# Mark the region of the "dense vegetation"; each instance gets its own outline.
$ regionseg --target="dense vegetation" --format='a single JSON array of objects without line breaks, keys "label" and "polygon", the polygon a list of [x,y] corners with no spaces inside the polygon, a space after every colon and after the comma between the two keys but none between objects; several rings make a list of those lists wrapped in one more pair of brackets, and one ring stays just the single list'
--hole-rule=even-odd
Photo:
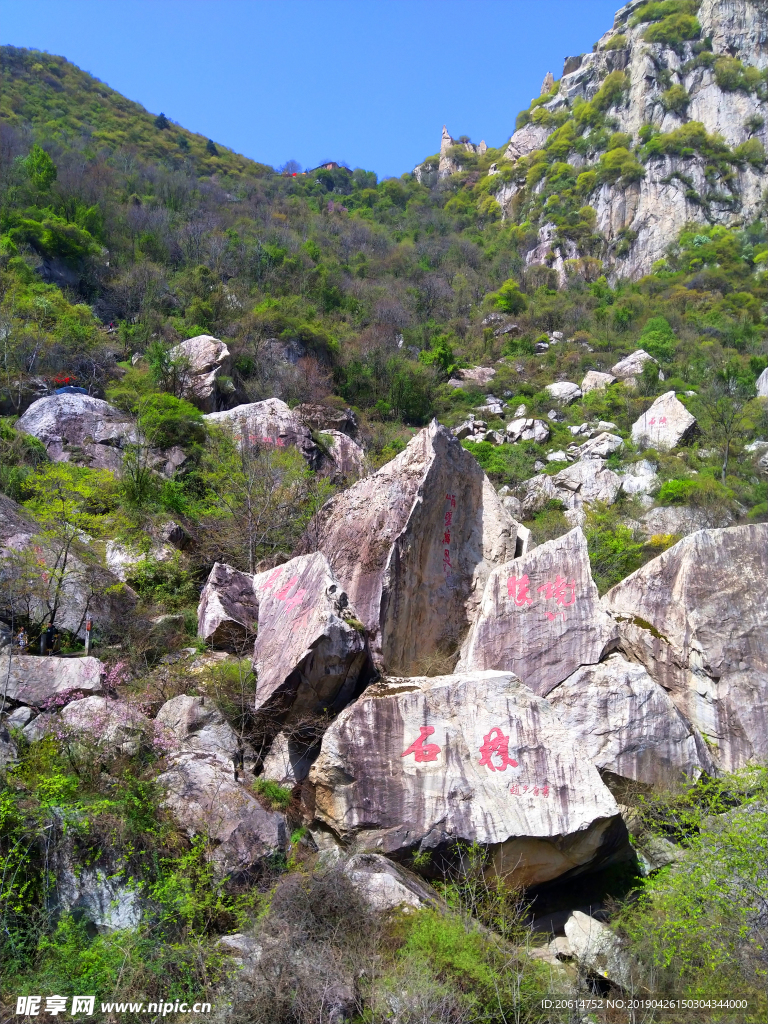
[{"label": "dense vegetation", "polygon": [[[760,144],[730,149],[694,123],[664,135],[647,128],[635,140],[614,130],[609,111],[627,95],[624,72],[611,73],[591,102],[551,111],[542,96],[517,121],[557,127],[544,147],[512,166],[497,148],[478,156],[457,145],[458,172],[428,188],[410,174],[383,181],[362,168],[279,173],[150,114],[59,57],[5,47],[0,52],[0,405],[0,489],[37,517],[49,551],[77,550],[82,572],[96,572],[107,539],[136,546],[146,555],[129,573],[142,616],[165,617],[151,633],[126,620],[118,668],[107,650],[117,693],[153,711],[175,693],[212,692],[229,713],[242,706],[243,675],[209,667],[193,679],[167,659],[196,643],[194,612],[201,580],[216,557],[247,570],[285,558],[332,489],[293,451],[240,451],[227,434],[206,430],[200,412],[184,398],[169,351],[177,341],[205,332],[225,340],[233,356],[232,390],[247,402],[269,397],[355,407],[372,467],[391,459],[433,414],[451,427],[484,402],[485,390],[447,384],[457,367],[494,363],[493,394],[544,419],[553,406],[544,385],[609,367],[640,346],[657,359],[632,387],[592,392],[563,411],[546,445],[466,443],[497,485],[516,487],[536,473],[535,463],[572,442],[571,425],[610,420],[627,444],[608,464],[618,470],[642,458],[629,441],[630,426],[660,392],[674,390],[697,417],[701,434],[681,453],[645,452],[659,472],[658,504],[692,506],[733,522],[768,518],[768,484],[747,444],[767,435],[765,404],[755,400],[755,379],[768,364],[765,335],[768,231],[761,221],[734,231],[715,226],[688,227],[648,275],[635,282],[613,277],[607,248],[587,199],[599,183],[630,184],[660,155],[698,153],[721,192],[735,166],[765,162]],[[526,955],[522,904],[479,879],[476,854],[441,887],[456,917],[424,911],[375,925],[337,872],[319,881],[296,818],[290,858],[257,878],[226,885],[214,879],[202,844],[188,842],[160,808],[152,779],[163,748],[150,736],[135,756],[82,748],[65,736],[30,745],[17,736],[21,758],[0,787],[0,848],[7,862],[0,891],[0,995],[69,990],[73,983],[105,1000],[129,989],[133,999],[202,997],[238,988],[237,973],[215,940],[224,931],[251,930],[267,941],[283,927],[297,950],[311,933],[342,980],[366,961],[359,1020],[423,1021],[509,1021],[522,1001],[528,1020],[537,1020],[536,1000],[559,984]],[[754,999],[756,1021],[764,1014],[765,780],[760,773],[644,799],[642,830],[679,841],[686,860],[641,882],[616,918],[631,949],[659,978],[657,990],[680,997],[706,995],[721,976]],[[43,446],[13,429],[17,412],[63,383],[73,383],[137,417],[143,439],[128,450],[121,473],[48,462]],[[56,921],[49,899],[53,873],[45,854],[68,836],[85,862],[134,875],[146,912],[140,931],[95,937],[69,916]],[[591,509],[585,526],[596,580],[603,591],[675,540],[636,533],[637,502],[625,497],[616,506]],[[315,1021],[322,996],[311,982],[322,969],[305,953],[306,972],[286,962],[288,983],[237,999],[231,1020]],[[698,38],[697,4],[668,0],[640,8],[647,38],[677,43]],[[551,246],[577,245],[562,282],[550,266],[524,263],[544,220],[556,227]],[[764,90],[765,80],[733,58],[712,58],[703,41],[695,60],[712,60],[721,88]],[[171,515],[196,538],[191,552],[160,562],[151,554],[151,538]],[[15,584],[55,606],[58,577],[33,563],[16,566]],[[153,472],[146,450],[180,444],[188,458],[172,480]],[[527,521],[539,541],[569,529],[557,501]],[[261,786],[260,800],[292,811],[289,794]],[[507,220],[494,196],[507,184],[519,189]],[[301,353],[296,365],[272,358],[274,340]],[[686,97],[672,86],[664,96],[669,109],[684,108]],[[541,355],[534,347],[555,331],[565,336]],[[518,330],[497,334],[493,312]],[[588,159],[578,171],[567,159],[574,152]]]}]

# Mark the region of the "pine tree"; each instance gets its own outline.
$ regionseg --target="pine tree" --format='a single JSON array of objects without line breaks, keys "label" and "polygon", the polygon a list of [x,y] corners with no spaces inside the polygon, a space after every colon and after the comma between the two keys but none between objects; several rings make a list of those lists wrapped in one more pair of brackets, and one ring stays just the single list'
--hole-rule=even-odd
[{"label": "pine tree", "polygon": [[162,111],[155,119],[155,127],[161,130],[164,130],[170,127],[170,123]]},{"label": "pine tree", "polygon": [[206,151],[212,156],[218,156],[218,151],[216,146],[213,141],[209,139],[206,144]]}]

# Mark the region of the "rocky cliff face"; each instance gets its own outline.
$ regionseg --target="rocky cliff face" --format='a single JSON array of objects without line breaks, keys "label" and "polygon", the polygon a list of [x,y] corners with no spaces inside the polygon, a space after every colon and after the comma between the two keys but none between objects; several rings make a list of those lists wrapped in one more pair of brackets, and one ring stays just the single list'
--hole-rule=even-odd
[{"label": "rocky cliff face", "polygon": [[[518,118],[518,125],[500,159],[486,168],[499,182],[489,189],[506,219],[529,220],[539,225],[539,243],[527,254],[527,264],[549,264],[565,281],[565,262],[586,255],[599,257],[618,276],[641,277],[659,260],[687,223],[738,225],[758,219],[763,210],[765,151],[768,144],[768,96],[765,73],[768,66],[768,2],[760,0],[692,0],[685,13],[671,15],[659,5],[636,0],[617,11],[613,26],[595,45],[593,52],[566,58],[562,76]],[[591,238],[568,237],[567,216],[550,214],[575,184],[573,212],[587,204],[594,211]],[[444,129],[439,166],[428,173],[427,162],[414,172],[420,181],[430,185],[463,169],[453,142]],[[545,162],[557,164],[562,179],[553,205],[548,173],[532,171]],[[464,147],[476,156],[486,151],[469,143]]]}]

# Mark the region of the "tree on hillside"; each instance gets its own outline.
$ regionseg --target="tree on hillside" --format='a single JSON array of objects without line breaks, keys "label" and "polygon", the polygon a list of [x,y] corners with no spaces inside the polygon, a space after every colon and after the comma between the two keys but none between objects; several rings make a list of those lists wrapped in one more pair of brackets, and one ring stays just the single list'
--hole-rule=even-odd
[{"label": "tree on hillside", "polygon": [[218,156],[218,150],[214,142],[209,138],[207,142],[205,147],[207,153],[212,156]]},{"label": "tree on hillside", "polygon": [[170,127],[170,123],[165,114],[162,111],[155,119],[154,123],[156,127],[160,130],[165,130]]},{"label": "tree on hillside", "polygon": [[700,391],[695,401],[697,421],[707,443],[716,448],[721,454],[721,483],[725,485],[730,456],[735,445],[744,438],[750,423],[750,415],[747,407],[751,397],[745,382],[736,372],[736,368],[729,364],[717,370],[706,387]]}]

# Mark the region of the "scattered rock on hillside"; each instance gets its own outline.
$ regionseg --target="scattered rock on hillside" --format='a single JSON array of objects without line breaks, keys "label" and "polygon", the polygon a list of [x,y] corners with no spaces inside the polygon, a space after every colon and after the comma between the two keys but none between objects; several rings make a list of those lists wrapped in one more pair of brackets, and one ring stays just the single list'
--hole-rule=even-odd
[{"label": "scattered rock on hillside", "polygon": [[255,708],[281,720],[293,721],[343,707],[367,681],[372,671],[364,630],[324,555],[317,553],[299,556],[282,565],[254,577],[253,585],[258,601],[258,631],[254,647],[253,665],[257,678]]},{"label": "scattered rock on hillside", "polygon": [[587,866],[616,851],[626,836],[616,804],[583,752],[560,723],[551,707],[509,672],[461,672],[451,676],[387,680],[375,685],[339,716],[324,735],[321,753],[311,770],[305,792],[307,816],[330,829],[356,852],[377,852],[397,859],[411,852],[433,852],[433,860],[448,853],[456,841],[465,840],[491,847],[492,869],[520,884],[537,884]]},{"label": "scattered rock on hillside", "polygon": [[674,391],[669,391],[656,399],[651,406],[632,426],[631,434],[633,442],[641,449],[653,447],[658,450],[669,450],[691,439],[696,429],[696,419],[677,398]]},{"label": "scattered rock on hillside", "polygon": [[255,637],[258,621],[259,603],[253,585],[253,576],[216,561],[202,590],[198,610],[198,635],[213,647],[242,653],[243,645]]},{"label": "scattered rock on hillside", "polygon": [[621,489],[621,478],[614,472],[606,468],[603,460],[593,455],[563,469],[552,478],[559,499],[571,510],[580,510],[585,503],[590,504],[598,501],[610,505],[614,503]]},{"label": "scattered rock on hillside", "polygon": [[327,556],[333,570],[368,631],[374,658],[392,671],[409,672],[441,648],[453,648],[473,617],[489,570],[514,556],[518,534],[524,543],[524,532],[507,514],[487,477],[476,461],[447,430],[435,421],[415,436],[403,452],[376,472],[330,500],[320,511],[310,542]]},{"label": "scattered rock on hillside", "polygon": [[435,907],[438,903],[435,890],[423,882],[421,878],[385,857],[375,853],[365,853],[351,856],[344,865],[344,872],[372,910],[382,913],[404,907],[419,909],[426,907]]},{"label": "scattered rock on hillside", "polygon": [[218,425],[232,430],[241,441],[252,445],[257,444],[272,446],[278,449],[293,445],[299,450],[313,469],[319,468],[322,458],[320,451],[313,440],[309,429],[281,399],[271,398],[264,401],[238,406],[230,410],[208,414],[204,418],[208,424]]},{"label": "scattered rock on hillside", "polygon": [[514,419],[507,424],[506,429],[507,438],[512,444],[521,441],[533,440],[537,443],[546,443],[552,435],[549,426],[542,420],[522,417]]},{"label": "scattered rock on hillside", "polygon": [[575,529],[558,538],[540,545],[524,556],[511,561],[492,572],[485,587],[480,612],[463,647],[459,667],[459,671],[496,670],[513,672],[538,694],[545,695],[580,667],[597,663],[615,644],[619,633],[616,625],[600,606],[597,589],[591,577],[586,540],[581,530]]},{"label": "scattered rock on hillside", "polygon": [[[628,466],[619,474],[622,482],[622,490],[628,495],[649,495],[655,490],[659,483],[655,465],[645,459]],[[656,531],[660,532],[676,532],[674,531]]]},{"label": "scattered rock on hillside", "polygon": [[[171,359],[184,359],[188,365],[183,372],[184,397],[199,407],[203,412],[212,413],[218,409],[225,394],[232,394],[234,390],[229,379],[231,372],[231,356],[226,344],[213,336],[199,335],[182,342],[170,350]],[[227,377],[228,385],[224,390],[219,377]]]},{"label": "scattered rock on hillside", "polygon": [[365,451],[345,433],[335,430],[327,430],[322,433],[320,440],[326,440],[330,454],[328,471],[331,482],[338,483],[348,482],[356,479],[363,474],[365,463]]},{"label": "scattered rock on hillside", "polygon": [[43,657],[15,654],[10,659],[6,656],[0,657],[0,675],[7,699],[20,704],[38,707],[54,696],[69,691],[78,691],[84,693],[97,693],[101,691],[102,663],[94,657],[73,658]]},{"label": "scattered rock on hillside", "polygon": [[342,410],[318,403],[305,403],[298,406],[293,410],[295,414],[310,430],[319,432],[334,431],[339,431],[354,439],[358,436],[359,426],[356,415],[351,408]]},{"label": "scattered rock on hillside", "polygon": [[137,709],[125,702],[94,695],[70,703],[60,711],[60,720],[74,738],[81,736],[86,744],[95,742],[100,747],[106,747],[114,754],[133,755],[138,751],[151,726],[148,718]]},{"label": "scattered rock on hillside", "polygon": [[626,656],[643,664],[655,680],[668,690],[677,707],[706,739],[720,768],[731,772],[751,761],[764,762],[768,757],[768,523],[701,531],[683,539],[625,579],[604,596],[603,605],[620,623],[622,648]]},{"label": "scattered rock on hillside", "polygon": [[574,911],[566,922],[564,928],[572,956],[576,957],[584,968],[608,980],[613,984],[628,991],[635,992],[640,988],[645,990],[643,974],[639,966],[622,948],[620,939],[607,925],[579,911]]},{"label": "scattered rock on hillside", "polygon": [[18,752],[15,744],[10,734],[9,729],[6,723],[0,723],[0,769],[17,762]]},{"label": "scattered rock on hillside", "polygon": [[768,367],[765,368],[756,380],[756,393],[758,397],[768,398]]},{"label": "scattered rock on hillside", "polygon": [[624,442],[620,436],[606,432],[602,432],[581,445],[578,450],[578,455],[580,459],[604,459],[624,448]]},{"label": "scattered rock on hillside", "polygon": [[702,771],[711,771],[713,767],[703,739],[684,719],[664,689],[653,680],[642,665],[628,662],[616,652],[599,664],[582,666],[547,695],[560,720],[574,739],[581,743],[598,769],[648,785],[672,785],[681,781],[683,776],[694,777]]},{"label": "scattered rock on hillside", "polygon": [[476,366],[474,367],[457,370],[455,376],[450,379],[448,384],[453,387],[462,387],[469,383],[484,387],[489,384],[496,374],[495,368],[489,367]]},{"label": "scattered rock on hillside", "polygon": [[724,528],[733,525],[734,517],[727,508],[723,509],[716,506],[711,508],[695,508],[691,506],[682,505],[680,506],[662,506],[650,509],[640,518],[640,527],[644,536],[669,535],[684,537],[703,529],[712,528]]},{"label": "scattered rock on hillside", "polygon": [[135,423],[130,417],[111,406],[105,401],[87,395],[66,393],[47,396],[34,402],[16,423],[15,428],[22,433],[37,437],[45,446],[49,457],[54,461],[71,461],[98,469],[118,470],[122,467],[123,447],[136,441],[137,436]]},{"label": "scattered rock on hillside", "polygon": [[604,390],[612,384],[616,382],[617,377],[612,374],[591,370],[586,373],[581,385],[581,390],[584,395],[595,390]]},{"label": "scattered rock on hillside", "polygon": [[161,728],[167,741],[173,749],[218,753],[227,758],[236,753],[241,745],[236,734],[209,696],[198,696],[180,695],[165,702],[156,716],[157,726]]},{"label": "scattered rock on hillside", "polygon": [[259,776],[285,786],[294,786],[306,777],[318,752],[317,744],[280,732],[275,738],[263,763]]},{"label": "scattered rock on hillside", "polygon": [[551,383],[545,387],[550,397],[561,405],[568,405],[582,397],[582,392],[578,385],[574,383],[566,381]]},{"label": "scattered rock on hillside", "polygon": [[[644,350],[638,349],[614,365],[611,369],[611,373],[629,387],[636,387],[637,379],[642,373],[644,365],[649,362],[658,365],[656,359]],[[663,375],[659,372],[659,379],[663,379]]]},{"label": "scattered rock on hillside", "polygon": [[531,478],[523,483],[524,493],[521,504],[524,518],[529,518],[545,508],[550,500],[560,500],[560,496],[551,476],[543,474]]},{"label": "scattered rock on hillside", "polygon": [[217,756],[195,752],[182,752],[171,757],[169,768],[158,777],[157,784],[165,793],[163,804],[189,836],[204,835],[212,840],[210,856],[220,876],[243,874],[268,858],[285,853],[288,843],[287,825],[282,814],[265,810],[243,785],[235,781],[233,766]]}]

